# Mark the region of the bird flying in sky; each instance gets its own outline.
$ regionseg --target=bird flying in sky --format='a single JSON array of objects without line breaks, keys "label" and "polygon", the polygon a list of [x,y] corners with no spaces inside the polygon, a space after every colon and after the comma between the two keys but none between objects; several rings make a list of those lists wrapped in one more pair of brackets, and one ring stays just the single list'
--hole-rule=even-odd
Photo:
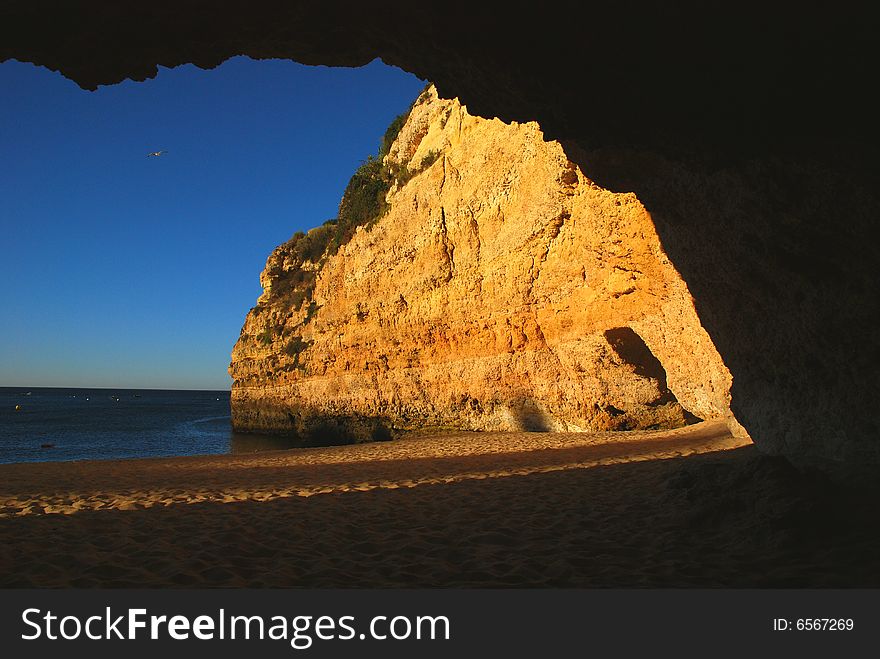
[{"label": "bird flying in sky", "polygon": [[163,155],[168,152],[165,150],[158,150],[160,151],[151,152],[147,154],[147,157],[158,157]]}]

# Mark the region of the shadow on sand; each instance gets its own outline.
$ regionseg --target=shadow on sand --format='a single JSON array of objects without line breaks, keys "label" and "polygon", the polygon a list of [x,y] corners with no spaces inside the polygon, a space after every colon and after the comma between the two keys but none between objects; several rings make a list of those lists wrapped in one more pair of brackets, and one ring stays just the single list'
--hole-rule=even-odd
[{"label": "shadow on sand", "polygon": [[346,492],[264,501],[206,502],[136,510],[97,510],[65,515],[34,515],[0,520],[0,587],[747,587],[880,587],[880,547],[875,519],[877,496],[844,490],[794,471],[785,461],[759,456],[748,447],[690,457],[404,488]]}]

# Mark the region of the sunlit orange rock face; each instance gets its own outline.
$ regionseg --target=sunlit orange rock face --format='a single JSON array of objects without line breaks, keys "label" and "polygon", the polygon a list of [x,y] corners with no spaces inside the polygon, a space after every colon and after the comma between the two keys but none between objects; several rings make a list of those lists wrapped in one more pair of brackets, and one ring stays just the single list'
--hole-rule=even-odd
[{"label": "sunlit orange rock face", "polygon": [[[386,158],[386,164],[405,165],[412,178],[392,188],[386,197],[388,209],[374,225],[363,227],[338,252],[319,263],[299,258],[292,243],[277,247],[260,279],[265,291],[246,318],[231,364],[233,423],[238,430],[292,433],[313,441],[329,438],[379,439],[406,429],[448,427],[478,430],[528,430],[579,431],[679,426],[694,418],[729,417],[730,375],[697,317],[688,289],[665,255],[649,214],[634,194],[615,194],[594,184],[566,156],[558,142],[546,142],[537,123],[511,124],[471,116],[458,101],[440,99],[432,87],[419,98]],[[294,285],[303,272],[318,269],[310,302]]]}]

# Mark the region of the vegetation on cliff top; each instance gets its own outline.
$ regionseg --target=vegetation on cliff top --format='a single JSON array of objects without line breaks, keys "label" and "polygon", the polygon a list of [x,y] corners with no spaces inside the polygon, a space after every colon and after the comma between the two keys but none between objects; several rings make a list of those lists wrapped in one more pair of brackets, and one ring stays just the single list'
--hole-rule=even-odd
[{"label": "vegetation on cliff top", "polygon": [[[337,217],[306,233],[297,232],[281,248],[290,258],[286,264],[280,259],[275,270],[269,273],[274,280],[271,291],[273,297],[287,296],[295,310],[300,310],[306,301],[311,301],[316,277],[324,260],[333,255],[353,237],[359,226],[370,227],[389,209],[385,198],[393,186],[401,186],[432,164],[440,155],[439,151],[433,151],[423,158],[416,169],[411,169],[405,164],[385,159],[414,107],[425,98],[430,85],[427,85],[407,111],[393,119],[382,137],[377,154],[368,156],[351,177],[340,202]],[[303,269],[302,265],[308,262],[314,264],[315,268]],[[294,261],[295,267],[291,268],[289,260]]]}]

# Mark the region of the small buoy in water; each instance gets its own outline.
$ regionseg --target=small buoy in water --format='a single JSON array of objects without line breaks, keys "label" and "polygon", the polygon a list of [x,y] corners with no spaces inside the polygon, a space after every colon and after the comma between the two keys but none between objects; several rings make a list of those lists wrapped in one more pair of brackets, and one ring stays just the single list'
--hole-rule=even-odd
[{"label": "small buoy in water", "polygon": [[15,409],[16,411],[20,411],[22,409],[21,405],[16,404]]},{"label": "small buoy in water", "polygon": [[44,448],[42,449],[49,448],[54,448],[56,444],[52,443],[44,443],[40,445],[40,448]]}]

